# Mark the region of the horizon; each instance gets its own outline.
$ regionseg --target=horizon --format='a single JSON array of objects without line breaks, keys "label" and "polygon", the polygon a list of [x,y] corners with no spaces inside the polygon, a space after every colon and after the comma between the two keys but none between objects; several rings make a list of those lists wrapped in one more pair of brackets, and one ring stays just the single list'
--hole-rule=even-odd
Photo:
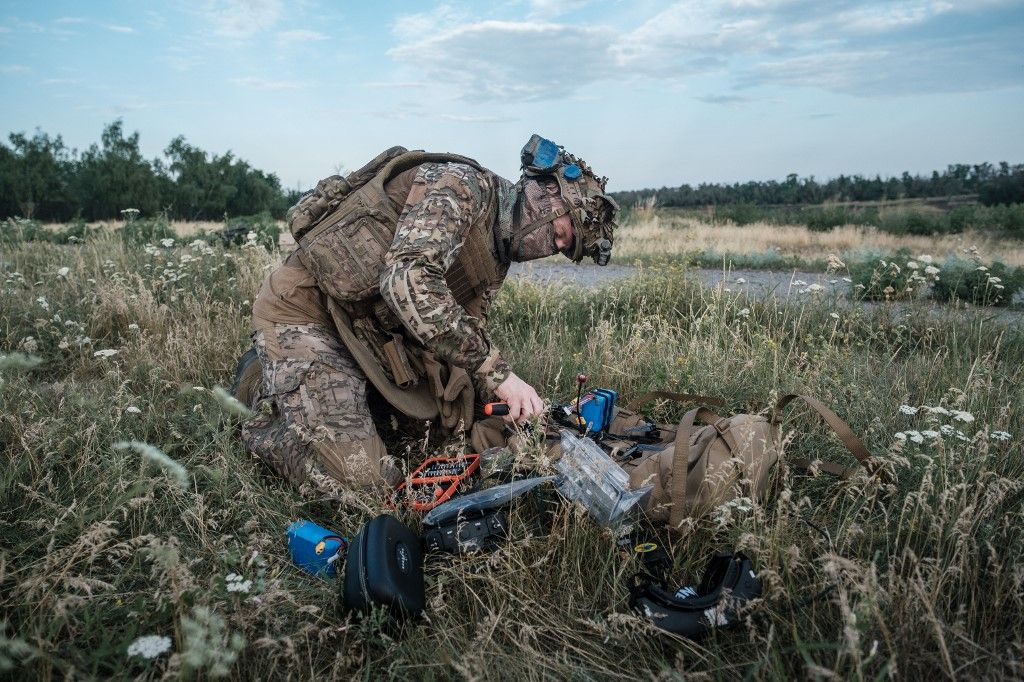
[{"label": "horizon", "polygon": [[210,153],[231,153],[278,178],[286,189],[305,188],[340,169],[352,171],[391,144],[466,154],[506,177],[518,178],[518,149],[536,131],[587,160],[615,191],[781,180],[791,173],[817,179],[931,174],[953,165],[1024,161],[1024,44],[1024,3],[1003,0],[830,3],[826,8],[807,0],[733,0],[729,2],[527,2],[422,4],[409,1],[382,6],[337,8],[311,0],[291,7],[276,0],[216,0],[152,9],[119,2],[85,7],[75,3],[4,2],[0,14],[0,88],[6,104],[0,125],[8,132],[60,134],[67,146],[84,151],[118,117],[128,133],[138,131],[145,157],[156,158],[177,135]]}]

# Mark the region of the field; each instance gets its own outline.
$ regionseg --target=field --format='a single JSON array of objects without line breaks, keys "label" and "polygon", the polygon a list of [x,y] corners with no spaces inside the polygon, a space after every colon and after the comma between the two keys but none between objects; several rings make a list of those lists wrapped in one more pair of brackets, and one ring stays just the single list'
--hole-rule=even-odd
[{"label": "field", "polygon": [[[381,491],[340,491],[335,499],[306,499],[246,454],[235,436],[238,418],[217,398],[247,342],[249,306],[261,279],[281,258],[258,247],[227,248],[187,239],[142,245],[99,230],[73,245],[0,240],[0,453],[4,459],[0,511],[0,671],[15,678],[172,677],[426,679],[827,679],[1024,677],[1024,332],[1016,325],[993,325],[984,311],[838,307],[818,296],[788,303],[702,289],[677,268],[645,267],[640,277],[592,291],[518,283],[505,287],[491,316],[495,337],[519,373],[552,399],[568,399],[578,371],[630,398],[654,387],[724,396],[736,411],[760,410],[781,392],[809,392],[835,407],[884,465],[885,481],[808,475],[780,466],[771,495],[761,503],[725,506],[670,538],[679,584],[688,584],[714,550],[740,548],[756,557],[767,596],[742,628],[697,643],[665,636],[628,611],[626,582],[636,566],[608,534],[548,492],[513,509],[514,540],[497,552],[429,565],[427,617],[393,634],[337,611],[335,586],[294,569],[285,549],[285,528],[292,519],[309,518],[351,535],[372,515],[386,510]],[[656,222],[620,242],[635,257],[689,249],[691,241],[722,237],[722,250],[775,246],[757,227],[727,237],[693,232],[669,242]],[[810,415],[796,411],[787,422],[789,453],[847,462],[841,446]],[[812,244],[804,234],[785,246],[810,259],[847,243],[857,249],[870,235],[842,228]],[[146,634],[170,638],[171,650],[153,658],[127,654],[132,643]],[[1021,264],[1021,245],[978,242],[981,253]],[[938,256],[970,244],[937,240],[908,246]],[[427,455],[422,440],[404,441],[407,464],[414,467]],[[658,403],[655,418],[679,418],[678,407]],[[828,539],[808,528],[801,518],[826,528]]]}]

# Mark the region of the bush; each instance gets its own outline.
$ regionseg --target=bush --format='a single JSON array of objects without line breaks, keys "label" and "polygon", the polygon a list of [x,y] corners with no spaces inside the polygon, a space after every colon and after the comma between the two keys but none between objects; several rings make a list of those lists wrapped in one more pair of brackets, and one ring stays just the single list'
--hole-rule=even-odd
[{"label": "bush", "polygon": [[127,244],[142,245],[155,243],[163,239],[175,239],[177,236],[173,229],[167,216],[163,214],[152,218],[134,218],[129,214],[125,224],[119,233],[123,242]]},{"label": "bush", "polygon": [[[236,217],[227,221],[224,228],[218,235],[225,245],[241,245],[249,241],[254,241],[270,251],[277,250],[279,237],[281,231],[277,223],[269,213],[264,212],[255,215]],[[249,234],[254,234],[254,238],[250,239]]]},{"label": "bush", "polygon": [[940,277],[933,285],[931,295],[933,299],[944,301],[965,301],[976,305],[1007,306],[1011,304],[1016,293],[1024,287],[1024,268],[1010,268],[1001,262],[995,262],[988,266],[980,265],[976,262],[953,257],[946,260],[943,264]]},{"label": "bush", "polygon": [[849,268],[852,284],[851,297],[863,300],[904,300],[913,298],[928,284],[928,276],[922,273],[922,265],[912,257],[908,249],[900,249],[886,259],[876,256],[857,261],[850,261]]}]

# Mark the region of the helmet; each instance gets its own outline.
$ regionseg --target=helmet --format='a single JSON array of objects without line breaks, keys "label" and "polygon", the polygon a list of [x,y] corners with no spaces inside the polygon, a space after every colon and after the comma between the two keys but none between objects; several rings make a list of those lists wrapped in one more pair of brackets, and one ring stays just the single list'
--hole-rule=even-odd
[{"label": "helmet", "polygon": [[606,177],[598,178],[584,161],[570,154],[550,140],[534,134],[521,150],[522,176],[519,183],[521,190],[530,180],[556,182],[560,199],[555,197],[554,204],[562,203],[546,218],[549,222],[567,213],[571,219],[575,235],[574,243],[567,254],[574,262],[580,262],[585,255],[590,255],[597,264],[605,265],[609,262],[615,225],[614,219],[619,207],[614,200],[605,194]]}]

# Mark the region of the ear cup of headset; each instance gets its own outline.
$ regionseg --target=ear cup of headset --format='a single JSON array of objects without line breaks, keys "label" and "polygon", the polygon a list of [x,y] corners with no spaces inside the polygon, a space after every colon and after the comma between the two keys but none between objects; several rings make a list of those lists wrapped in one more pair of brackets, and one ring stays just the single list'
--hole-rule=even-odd
[{"label": "ear cup of headset", "polygon": [[733,554],[719,554],[713,557],[706,568],[700,584],[695,588],[682,588],[671,592],[661,585],[650,583],[631,597],[631,605],[659,628],[692,639],[698,639],[706,635],[713,629],[727,629],[739,624],[739,609],[746,603],[761,596],[762,588],[750,559],[741,553]]}]

